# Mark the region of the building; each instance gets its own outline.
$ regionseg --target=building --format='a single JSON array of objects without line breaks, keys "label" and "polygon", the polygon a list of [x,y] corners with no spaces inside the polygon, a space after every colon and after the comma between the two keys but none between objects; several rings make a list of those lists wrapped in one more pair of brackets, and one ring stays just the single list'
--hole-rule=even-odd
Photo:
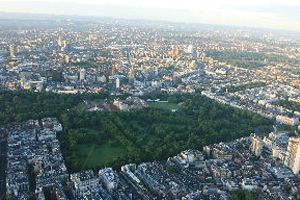
[{"label": "building", "polygon": [[194,52],[194,48],[193,45],[190,44],[187,48],[187,51],[185,52],[192,54]]},{"label": "building", "polygon": [[291,118],[287,116],[279,115],[277,116],[276,117],[276,121],[284,124],[294,126],[299,124],[299,119],[295,117],[296,118]]},{"label": "building", "polygon": [[14,61],[15,57],[14,50],[14,46],[12,45],[9,46],[9,50],[10,60],[13,61]]},{"label": "building", "polygon": [[275,158],[279,159],[280,161],[284,161],[286,158],[286,151],[285,149],[277,148],[273,148],[272,151],[272,157]]},{"label": "building", "polygon": [[298,138],[290,137],[288,143],[288,149],[287,156],[285,161],[285,165],[290,168],[293,172],[294,174],[298,174],[300,169],[300,138]]},{"label": "building", "polygon": [[129,105],[119,100],[114,100],[113,105],[117,107],[120,111],[129,111]]},{"label": "building", "polygon": [[119,179],[117,173],[111,168],[103,168],[105,169],[100,169],[98,174],[100,179],[108,190],[111,191],[115,190],[118,186]]},{"label": "building", "polygon": [[255,135],[252,137],[251,150],[256,156],[260,156],[261,155],[264,144],[263,140]]},{"label": "building", "polygon": [[120,80],[118,76],[116,79],[116,89],[119,89],[120,87]]},{"label": "building", "polygon": [[89,194],[92,192],[90,191],[97,189],[99,186],[100,188],[99,181],[99,180],[97,176],[95,176],[92,170],[87,170],[89,171],[84,171],[77,173],[71,174],[70,176],[70,180],[72,181],[75,192],[77,197],[84,197]]},{"label": "building", "polygon": [[61,47],[62,47],[62,40],[61,36],[59,36],[57,42],[58,46]]},{"label": "building", "polygon": [[250,191],[255,190],[258,186],[258,184],[255,179],[245,178],[244,178],[241,183],[242,184],[240,184],[243,190],[247,190]]},{"label": "building", "polygon": [[70,59],[69,55],[65,55],[64,57],[64,61],[67,65],[70,61]]},{"label": "building", "polygon": [[84,81],[86,77],[86,71],[83,67],[81,70],[80,68],[80,72],[79,77],[80,81]]}]

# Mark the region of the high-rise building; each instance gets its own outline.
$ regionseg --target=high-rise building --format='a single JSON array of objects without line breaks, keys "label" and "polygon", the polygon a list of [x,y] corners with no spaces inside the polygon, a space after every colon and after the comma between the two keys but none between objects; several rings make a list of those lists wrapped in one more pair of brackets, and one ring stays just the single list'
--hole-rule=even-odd
[{"label": "high-rise building", "polygon": [[58,46],[61,47],[62,47],[62,40],[61,36],[59,36],[57,42]]},{"label": "high-rise building", "polygon": [[155,66],[155,76],[158,76],[158,68],[159,67]]},{"label": "high-rise building", "polygon": [[116,71],[116,65],[114,64],[112,64],[111,73],[111,75],[114,75]]},{"label": "high-rise building", "polygon": [[62,42],[63,47],[66,48],[67,44],[67,42],[68,41],[64,40]]},{"label": "high-rise building", "polygon": [[129,69],[128,74],[128,76],[131,81],[133,81],[135,78],[135,71],[133,66]]},{"label": "high-rise building", "polygon": [[65,54],[64,58],[64,62],[68,64],[70,61],[70,60],[69,56]]},{"label": "high-rise building", "polygon": [[12,62],[15,58],[14,50],[14,46],[12,45],[10,45],[9,48],[10,59]]},{"label": "high-rise building", "polygon": [[83,67],[81,70],[80,68],[80,72],[79,77],[80,81],[84,81],[86,76],[86,71]]},{"label": "high-rise building", "polygon": [[252,137],[251,150],[256,156],[260,156],[261,155],[264,144],[263,140],[255,135]]},{"label": "high-rise building", "polygon": [[187,49],[187,53],[193,54],[192,53],[194,52],[194,48],[193,45],[189,45]]},{"label": "high-rise building", "polygon": [[290,168],[293,172],[294,174],[298,174],[300,170],[300,138],[290,137],[288,143],[288,149],[287,156],[285,161],[285,165]]},{"label": "high-rise building", "polygon": [[120,80],[118,76],[116,79],[116,89],[119,89],[120,87]]}]

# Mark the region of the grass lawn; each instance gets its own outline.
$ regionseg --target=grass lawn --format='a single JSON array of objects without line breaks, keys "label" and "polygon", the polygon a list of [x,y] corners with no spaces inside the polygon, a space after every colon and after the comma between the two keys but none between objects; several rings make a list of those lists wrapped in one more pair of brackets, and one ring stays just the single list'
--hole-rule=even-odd
[{"label": "grass lawn", "polygon": [[153,108],[164,109],[168,110],[177,109],[180,107],[179,105],[175,103],[163,102],[149,102],[149,106]]},{"label": "grass lawn", "polygon": [[114,147],[109,144],[98,145],[94,144],[86,144],[82,145],[78,145],[77,147],[78,147],[76,151],[76,157],[80,158],[82,162],[82,168],[99,168],[104,167],[106,163],[111,161],[115,158],[121,157],[126,154],[126,150],[121,147]]}]

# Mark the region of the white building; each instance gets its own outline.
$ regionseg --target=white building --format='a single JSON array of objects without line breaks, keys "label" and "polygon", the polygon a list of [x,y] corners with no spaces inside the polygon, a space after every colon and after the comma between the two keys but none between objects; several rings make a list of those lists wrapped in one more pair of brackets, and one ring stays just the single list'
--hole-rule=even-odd
[{"label": "white building", "polygon": [[70,179],[72,182],[77,196],[85,196],[85,194],[90,193],[88,192],[94,188],[100,187],[99,186],[99,180],[97,176],[95,176],[92,170],[87,170],[89,171],[78,172],[80,173],[75,173],[70,175]]},{"label": "white building", "polygon": [[79,77],[80,81],[86,80],[85,79],[86,75],[86,71],[83,67],[81,70],[80,68],[80,72]]},{"label": "white building", "polygon": [[287,116],[281,115],[277,115],[276,117],[276,121],[284,124],[294,126],[299,124],[299,118],[291,118]]},{"label": "white building", "polygon": [[120,87],[120,80],[117,76],[116,81],[116,89],[119,89]]},{"label": "white building", "polygon": [[116,172],[114,172],[112,168],[103,168],[105,169],[100,169],[98,173],[100,179],[109,191],[111,191],[117,188],[118,184],[118,176]]},{"label": "white building", "polygon": [[129,111],[129,105],[119,100],[114,100],[113,105],[117,107],[120,111]]},{"label": "white building", "polygon": [[286,151],[283,149],[277,148],[273,148],[272,151],[272,157],[275,158],[276,158],[282,161],[285,161],[286,157]]},{"label": "white building", "polygon": [[298,174],[300,169],[300,138],[295,138],[291,137],[293,138],[289,138],[288,147],[287,158],[286,156],[285,165],[288,167],[292,170],[294,174]]},{"label": "white building", "polygon": [[192,54],[194,50],[194,49],[193,45],[190,44],[187,48],[186,52]]},{"label": "white building", "polygon": [[256,180],[248,178],[244,178],[241,183],[241,186],[243,190],[246,190],[251,191],[256,189],[258,184],[257,184]]}]

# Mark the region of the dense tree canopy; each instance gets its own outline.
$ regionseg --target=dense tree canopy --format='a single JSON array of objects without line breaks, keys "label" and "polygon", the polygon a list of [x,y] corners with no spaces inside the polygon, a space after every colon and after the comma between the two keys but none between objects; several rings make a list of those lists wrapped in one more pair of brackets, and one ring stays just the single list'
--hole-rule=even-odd
[{"label": "dense tree canopy", "polygon": [[292,101],[286,100],[282,100],[274,103],[276,103],[276,104],[284,107],[293,111],[299,111],[300,113],[300,103]]},{"label": "dense tree canopy", "polygon": [[[75,95],[61,95],[49,93],[5,92],[1,92],[0,95],[0,122],[5,123],[30,119],[36,119],[44,117],[58,117],[63,124],[64,128],[64,132],[59,135],[64,155],[68,166],[71,171],[79,170],[84,168],[84,159],[75,153],[80,145],[103,145],[108,144],[112,146],[121,147],[126,151],[119,157],[105,163],[106,166],[110,165],[116,168],[126,163],[135,162],[139,162],[165,159],[178,153],[183,150],[191,148],[200,149],[205,145],[215,143],[222,141],[228,141],[240,137],[249,135],[253,131],[258,129],[262,132],[269,132],[273,121],[268,120],[250,112],[219,104],[212,100],[200,95],[174,95],[158,94],[148,95],[143,98],[159,98],[163,100],[167,99],[175,103],[181,103],[178,112],[172,112],[167,109],[151,108],[153,107],[146,108],[132,112],[87,112],[80,104],[83,98],[88,99],[107,98],[106,94],[89,96]],[[95,168],[102,167],[97,165]]]},{"label": "dense tree canopy", "polygon": [[294,58],[290,58],[284,55],[271,54],[259,52],[241,51],[205,51],[206,55],[220,61],[226,62],[229,64],[234,65],[239,67],[250,68],[257,68],[264,67],[270,64],[282,63],[294,65],[298,65],[300,61]]},{"label": "dense tree canopy", "polygon": [[68,109],[72,108],[79,103],[81,99],[80,95],[61,95],[50,93],[35,93],[23,91],[17,92],[6,92],[0,91],[0,124],[22,121],[30,119],[38,119],[44,117],[58,117]]},{"label": "dense tree canopy", "polygon": [[253,194],[252,193],[248,191],[242,190],[239,189],[239,190],[232,191],[230,194],[231,194],[231,200],[253,200],[255,199]]},{"label": "dense tree canopy", "polygon": [[[214,101],[202,96],[187,96],[179,95],[171,100],[177,102],[179,98],[184,102],[178,111],[174,113],[164,109],[147,108],[131,112],[86,112],[84,109],[79,107],[63,114],[61,118],[65,128],[64,138],[62,138],[65,155],[69,155],[67,161],[74,170],[81,166],[80,161],[73,153],[80,143],[100,144],[107,143],[124,147],[127,155],[106,164],[116,167],[126,163],[159,160],[165,159],[182,151],[189,148],[200,149],[205,145],[215,143],[222,141],[228,141],[240,137],[249,135],[254,129],[258,129],[263,132],[270,131],[272,122],[255,114],[228,106],[219,104]],[[78,162],[78,166],[71,165]]]}]

